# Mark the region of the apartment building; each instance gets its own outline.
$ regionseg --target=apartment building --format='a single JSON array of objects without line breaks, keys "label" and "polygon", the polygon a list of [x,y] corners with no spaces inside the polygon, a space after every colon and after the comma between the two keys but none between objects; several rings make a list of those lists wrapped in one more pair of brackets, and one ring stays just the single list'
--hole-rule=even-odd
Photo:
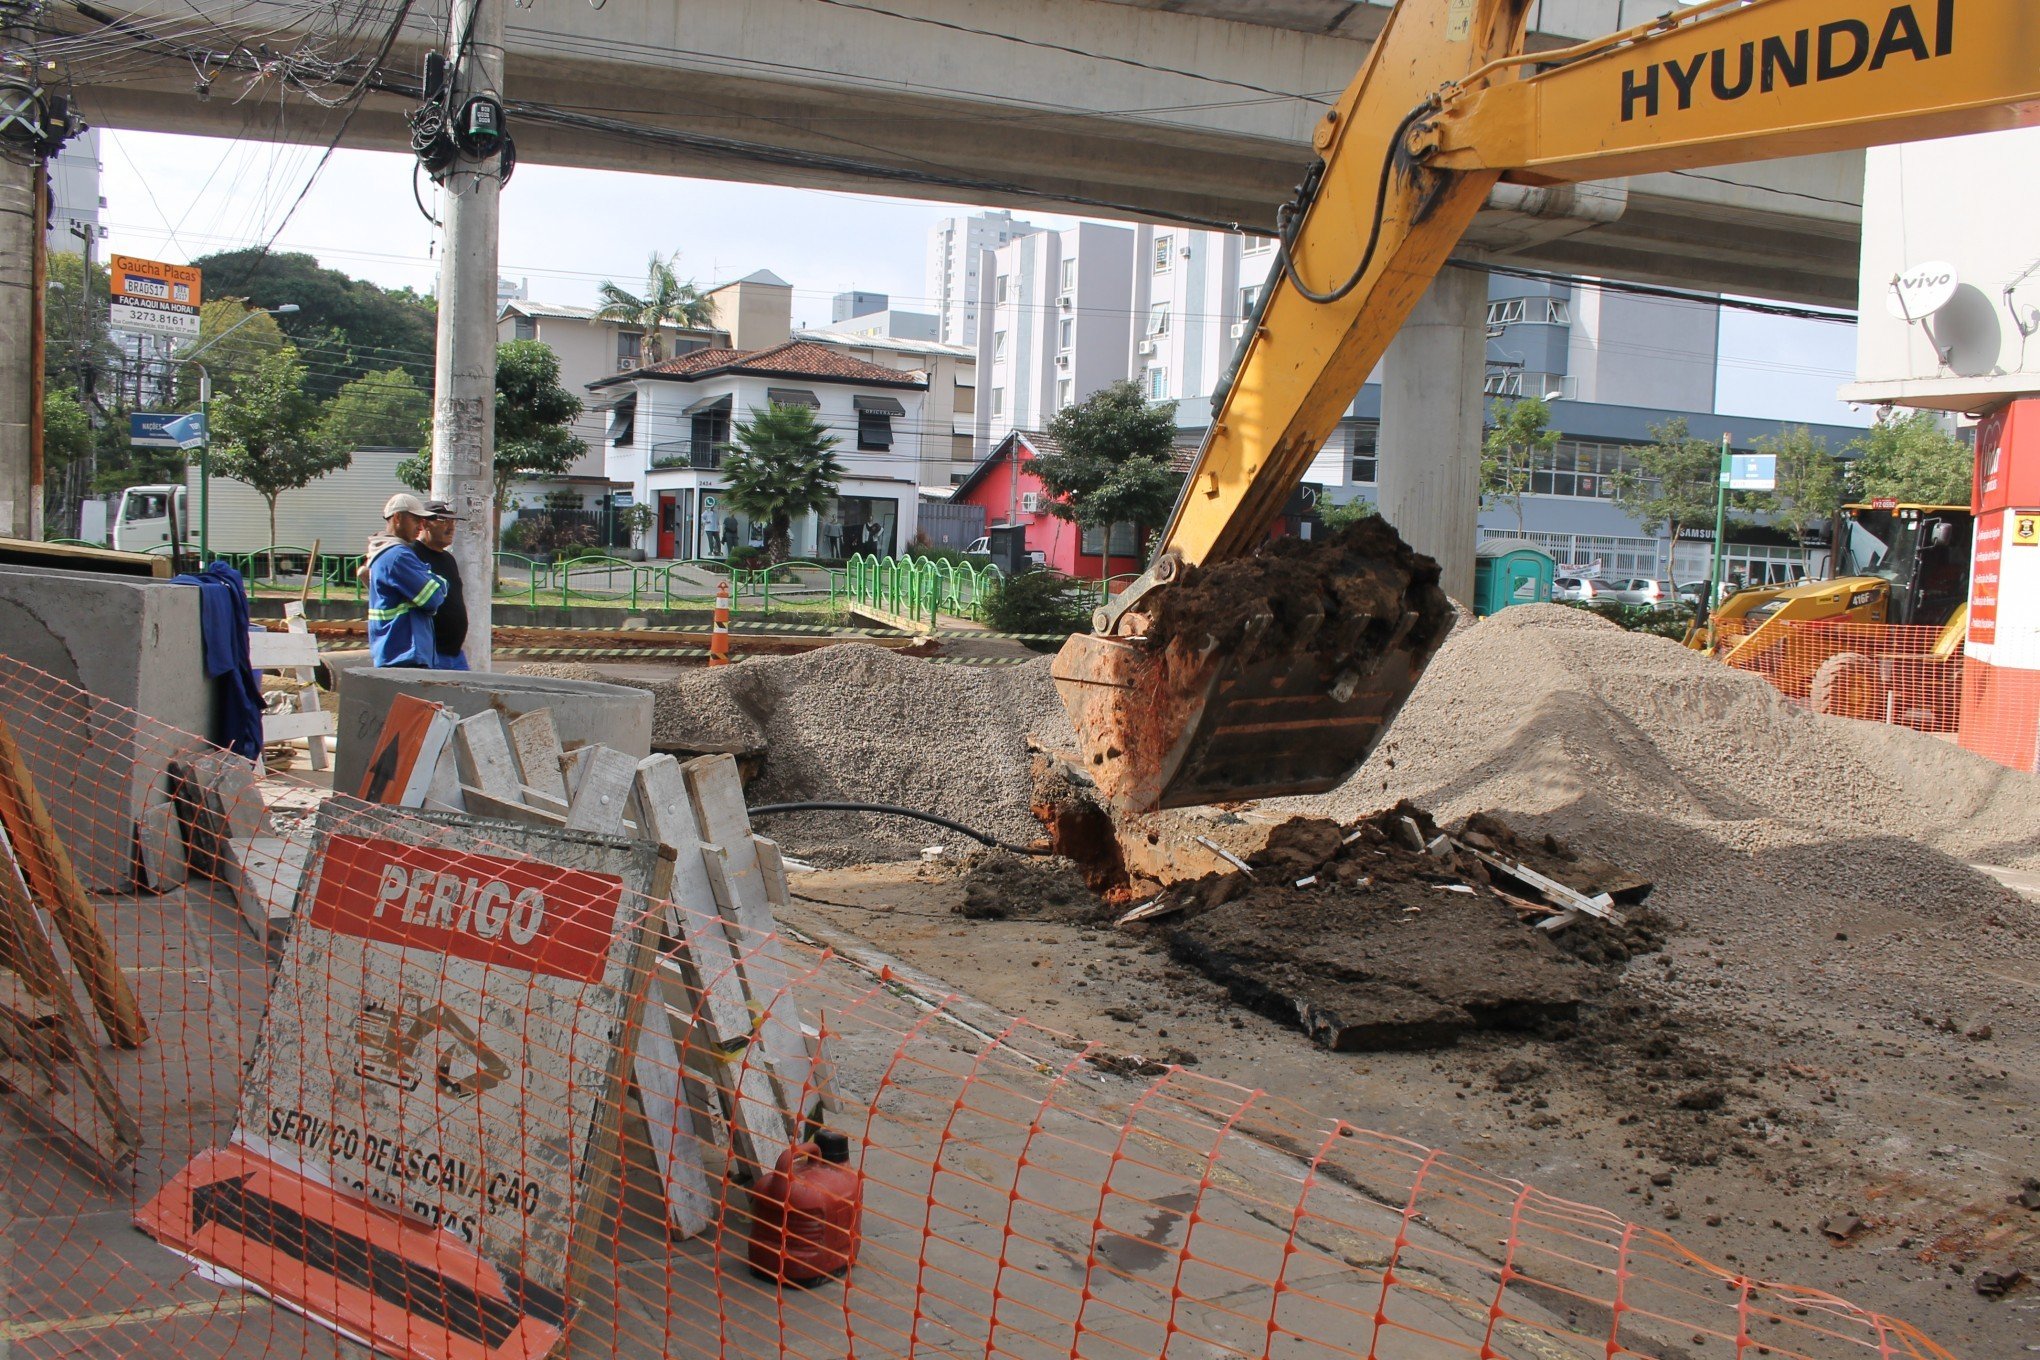
[{"label": "apartment building", "polygon": [[975,346],[978,339],[980,275],[983,254],[1024,236],[1044,230],[1030,223],[1015,220],[1009,211],[987,211],[964,217],[947,218],[931,229],[926,257],[925,304],[932,307],[939,321],[935,338],[945,343]]},{"label": "apartment building", "polygon": [[1129,303],[1133,283],[1135,230],[1084,222],[1067,230],[1026,235],[985,254],[980,279],[980,326],[977,345],[978,405],[978,447],[989,450],[1015,429],[1038,430],[1058,410],[1128,376],[1134,329]]}]

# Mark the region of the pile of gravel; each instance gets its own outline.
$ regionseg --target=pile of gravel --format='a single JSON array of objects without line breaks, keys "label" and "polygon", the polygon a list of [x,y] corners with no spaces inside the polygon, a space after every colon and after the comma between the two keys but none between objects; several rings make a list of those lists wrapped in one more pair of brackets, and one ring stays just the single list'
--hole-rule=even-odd
[{"label": "pile of gravel", "polygon": [[[1047,657],[1018,666],[985,668],[929,663],[866,644],[845,644],[794,656],[753,658],[728,668],[695,670],[653,685],[655,746],[705,746],[716,742],[763,745],[763,770],[746,791],[753,804],[816,800],[884,802],[942,815],[1015,843],[1030,842],[1042,833],[1031,813],[1030,735],[1066,747],[1075,744],[1049,676]],[[828,865],[910,858],[931,843],[957,844],[961,838],[927,824],[856,814],[779,814],[760,826],[801,857]]]},{"label": "pile of gravel", "polygon": [[1406,797],[1445,821],[1493,809],[1527,834],[1550,834],[1657,882],[1652,904],[1683,938],[1717,951],[1726,966],[1680,1003],[1742,1023],[1766,1013],[1802,1022],[1810,1013],[1901,1027],[1910,1013],[1994,1017],[1998,1027],[2040,1039],[2040,1027],[1997,979],[2040,968],[2040,907],[2009,893],[1970,862],[2040,869],[2040,781],[1911,730],[1816,715],[1785,700],[1761,677],[1562,606],[1514,607],[1449,638],[1386,738],[1354,778],[1330,794],[1270,805],[1348,820]]}]

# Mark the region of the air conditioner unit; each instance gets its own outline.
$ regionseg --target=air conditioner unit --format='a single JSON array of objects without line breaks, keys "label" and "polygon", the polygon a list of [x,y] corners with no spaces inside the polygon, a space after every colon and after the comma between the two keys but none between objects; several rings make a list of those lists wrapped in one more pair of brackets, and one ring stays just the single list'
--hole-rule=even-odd
[{"label": "air conditioner unit", "polygon": [[1059,308],[1066,311],[1073,309],[1073,299],[1071,295],[1066,294],[1059,297],[1058,302]]},{"label": "air conditioner unit", "polygon": [[1020,498],[1020,510],[1024,513],[1038,513],[1041,508],[1042,496],[1040,492],[1032,491],[1022,492]]},{"label": "air conditioner unit", "polygon": [[1150,356],[1154,354],[1156,349],[1155,341],[1143,340],[1137,344],[1137,353],[1142,356]]},{"label": "air conditioner unit", "polygon": [[1066,352],[1056,354],[1055,362],[1056,367],[1065,369],[1070,367],[1071,363],[1071,355]]},{"label": "air conditioner unit", "polygon": [[1192,248],[1186,245],[1180,249],[1180,254],[1182,258],[1187,259],[1191,258],[1193,253]]},{"label": "air conditioner unit", "polygon": [[1243,321],[1232,323],[1229,331],[1230,337],[1236,340],[1245,337],[1250,329],[1250,323]]}]

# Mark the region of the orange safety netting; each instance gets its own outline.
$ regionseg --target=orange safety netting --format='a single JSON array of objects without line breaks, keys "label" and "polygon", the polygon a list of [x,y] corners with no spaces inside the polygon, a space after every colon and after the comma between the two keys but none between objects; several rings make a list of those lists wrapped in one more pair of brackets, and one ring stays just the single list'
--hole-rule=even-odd
[{"label": "orange safety netting", "polygon": [[1763,675],[1783,693],[1820,713],[1904,726],[1927,732],[1955,732],[1961,719],[1962,657],[1938,658],[1932,655],[1941,630],[1935,627],[1856,622],[1847,620],[1776,620],[1757,626],[1736,619],[1719,621],[1719,652],[1731,665]]},{"label": "orange safety netting", "polygon": [[[84,1053],[20,1048],[63,1025],[18,986],[6,996],[5,1060],[3,1222],[10,1266],[1,1336],[19,1355],[362,1355],[356,1343],[172,1252],[133,1220],[241,1123],[243,1148],[268,1160],[207,1183],[192,1212],[357,1281],[376,1299],[378,1336],[423,1315],[474,1340],[466,1354],[509,1354],[516,1319],[558,1314],[565,1329],[552,1354],[705,1357],[1008,1357],[1037,1360],[1655,1356],[1690,1353],[1816,1357],[1944,1356],[1909,1327],[1829,1295],[1751,1278],[1696,1258],[1669,1236],[1368,1127],[1381,1112],[1334,1116],[1168,1066],[1127,1062],[791,928],[728,932],[735,967],[753,981],[750,1043],[702,1049],[723,966],[698,953],[684,981],[657,960],[703,918],[670,858],[642,857],[652,889],[605,896],[585,865],[521,855],[519,829],[335,801],[284,777],[262,780],[260,811],[220,798],[170,799],[173,763],[188,789],[204,742],[0,657],[0,708],[147,1029],[129,1048],[93,1027]],[[854,1266],[802,1289],[759,1278],[750,1268],[754,1131],[828,1095],[863,1190]],[[428,1101],[445,1137],[522,1150],[520,1163],[427,1165],[362,1128],[307,1112]],[[58,1120],[84,1117],[22,1096],[38,1072],[76,1094],[93,1058],[130,1123],[131,1160],[107,1176]],[[561,935],[545,985],[504,982],[508,943],[540,932],[538,898],[607,932]],[[343,885],[359,859],[360,953],[304,946],[339,918],[293,884]],[[386,908],[448,931],[445,955],[372,939]],[[772,1024],[815,1030],[816,1060],[763,1073]],[[423,1249],[447,1272],[480,1252],[481,1300],[453,1294],[417,1263]],[[188,877],[165,859],[167,815],[186,827]],[[450,877],[464,863],[500,874],[502,895]],[[206,865],[191,851],[215,832],[237,863]],[[471,1013],[450,1005],[472,974],[488,991]],[[308,1187],[287,1202],[259,1197],[288,1173]],[[569,1263],[560,1289],[547,1282],[564,1239]],[[361,845],[395,845],[376,869]],[[89,1026],[99,1000],[73,995]]]}]

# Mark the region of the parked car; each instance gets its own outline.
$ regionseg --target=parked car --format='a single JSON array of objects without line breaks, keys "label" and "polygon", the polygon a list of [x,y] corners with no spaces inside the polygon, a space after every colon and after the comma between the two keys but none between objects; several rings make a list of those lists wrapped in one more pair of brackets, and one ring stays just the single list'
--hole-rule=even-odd
[{"label": "parked car", "polygon": [[1623,604],[1647,606],[1655,609],[1670,608],[1675,602],[1676,593],[1671,583],[1660,578],[1626,578],[1607,582],[1604,596]]},{"label": "parked car", "polygon": [[972,541],[960,551],[970,556],[990,558],[989,536],[980,536]]},{"label": "parked car", "polygon": [[1553,584],[1553,599],[1561,601],[1589,601],[1608,598],[1612,583],[1595,577],[1557,577]]},{"label": "parked car", "polygon": [[1703,580],[1678,584],[1678,598],[1681,603],[1697,608],[1702,599],[1707,595],[1709,583]]}]

